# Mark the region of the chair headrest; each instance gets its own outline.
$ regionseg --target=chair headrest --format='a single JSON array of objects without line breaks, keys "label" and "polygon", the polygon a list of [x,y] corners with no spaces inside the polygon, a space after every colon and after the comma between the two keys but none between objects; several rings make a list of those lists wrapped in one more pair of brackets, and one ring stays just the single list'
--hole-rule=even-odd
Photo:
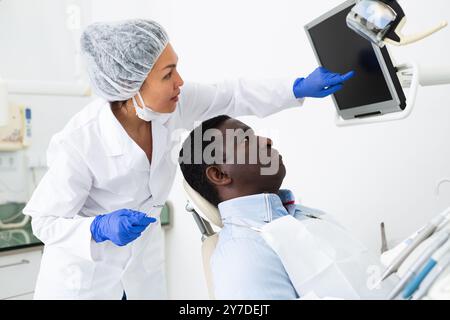
[{"label": "chair headrest", "polygon": [[185,190],[195,209],[197,209],[197,213],[208,221],[217,226],[221,228],[223,227],[222,220],[218,208],[213,205],[203,197],[189,185],[185,179],[183,179],[183,186]]}]

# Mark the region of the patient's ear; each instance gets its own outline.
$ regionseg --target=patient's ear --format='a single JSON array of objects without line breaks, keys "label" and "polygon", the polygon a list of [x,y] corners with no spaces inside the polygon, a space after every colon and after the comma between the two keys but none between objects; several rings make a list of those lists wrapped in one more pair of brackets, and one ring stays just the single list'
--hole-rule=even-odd
[{"label": "patient's ear", "polygon": [[217,166],[209,166],[206,170],[206,175],[209,181],[214,185],[220,186],[224,186],[230,184],[233,180]]}]

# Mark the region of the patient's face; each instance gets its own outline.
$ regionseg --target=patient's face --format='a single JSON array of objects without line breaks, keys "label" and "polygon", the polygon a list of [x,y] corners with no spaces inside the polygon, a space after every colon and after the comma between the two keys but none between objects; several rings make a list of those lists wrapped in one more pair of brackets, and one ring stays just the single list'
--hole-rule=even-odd
[{"label": "patient's face", "polygon": [[233,187],[250,190],[255,189],[255,192],[261,193],[266,192],[277,192],[281,185],[286,173],[282,158],[278,151],[272,147],[273,142],[268,138],[255,135],[254,131],[248,126],[239,120],[233,119],[227,119],[219,128],[224,137],[222,154],[225,163],[218,166],[232,179]]}]

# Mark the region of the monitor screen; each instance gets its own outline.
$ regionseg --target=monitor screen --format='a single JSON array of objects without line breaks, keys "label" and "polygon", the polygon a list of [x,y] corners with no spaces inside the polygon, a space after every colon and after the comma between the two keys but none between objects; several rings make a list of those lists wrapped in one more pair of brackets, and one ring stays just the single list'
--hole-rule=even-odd
[{"label": "monitor screen", "polygon": [[335,94],[335,99],[340,110],[344,110],[382,102],[392,100],[393,98],[390,92],[373,47],[371,43],[357,34],[347,26],[346,17],[352,8],[349,7],[327,19],[312,27],[308,31],[320,61],[323,66],[331,71],[341,73],[345,73],[353,69],[356,73],[355,77],[348,81],[342,90]]}]

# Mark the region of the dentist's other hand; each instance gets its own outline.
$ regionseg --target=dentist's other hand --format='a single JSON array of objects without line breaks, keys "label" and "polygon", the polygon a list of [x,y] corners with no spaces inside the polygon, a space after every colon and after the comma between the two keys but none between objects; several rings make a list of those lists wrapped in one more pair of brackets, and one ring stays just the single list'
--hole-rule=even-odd
[{"label": "dentist's other hand", "polygon": [[128,209],[121,209],[108,214],[96,216],[91,225],[90,228],[93,239],[97,242],[102,242],[108,240],[119,246],[124,246],[138,238],[141,234],[148,226],[148,225],[157,221],[156,218],[148,217],[143,213]]},{"label": "dentist's other hand", "polygon": [[319,67],[312,73],[306,78],[300,78],[295,81],[293,89],[295,95],[297,99],[308,97],[323,98],[330,95],[335,93],[343,88],[343,83],[351,78],[355,75],[355,71],[351,71],[343,75],[337,73],[333,73],[329,71],[323,67]]}]

